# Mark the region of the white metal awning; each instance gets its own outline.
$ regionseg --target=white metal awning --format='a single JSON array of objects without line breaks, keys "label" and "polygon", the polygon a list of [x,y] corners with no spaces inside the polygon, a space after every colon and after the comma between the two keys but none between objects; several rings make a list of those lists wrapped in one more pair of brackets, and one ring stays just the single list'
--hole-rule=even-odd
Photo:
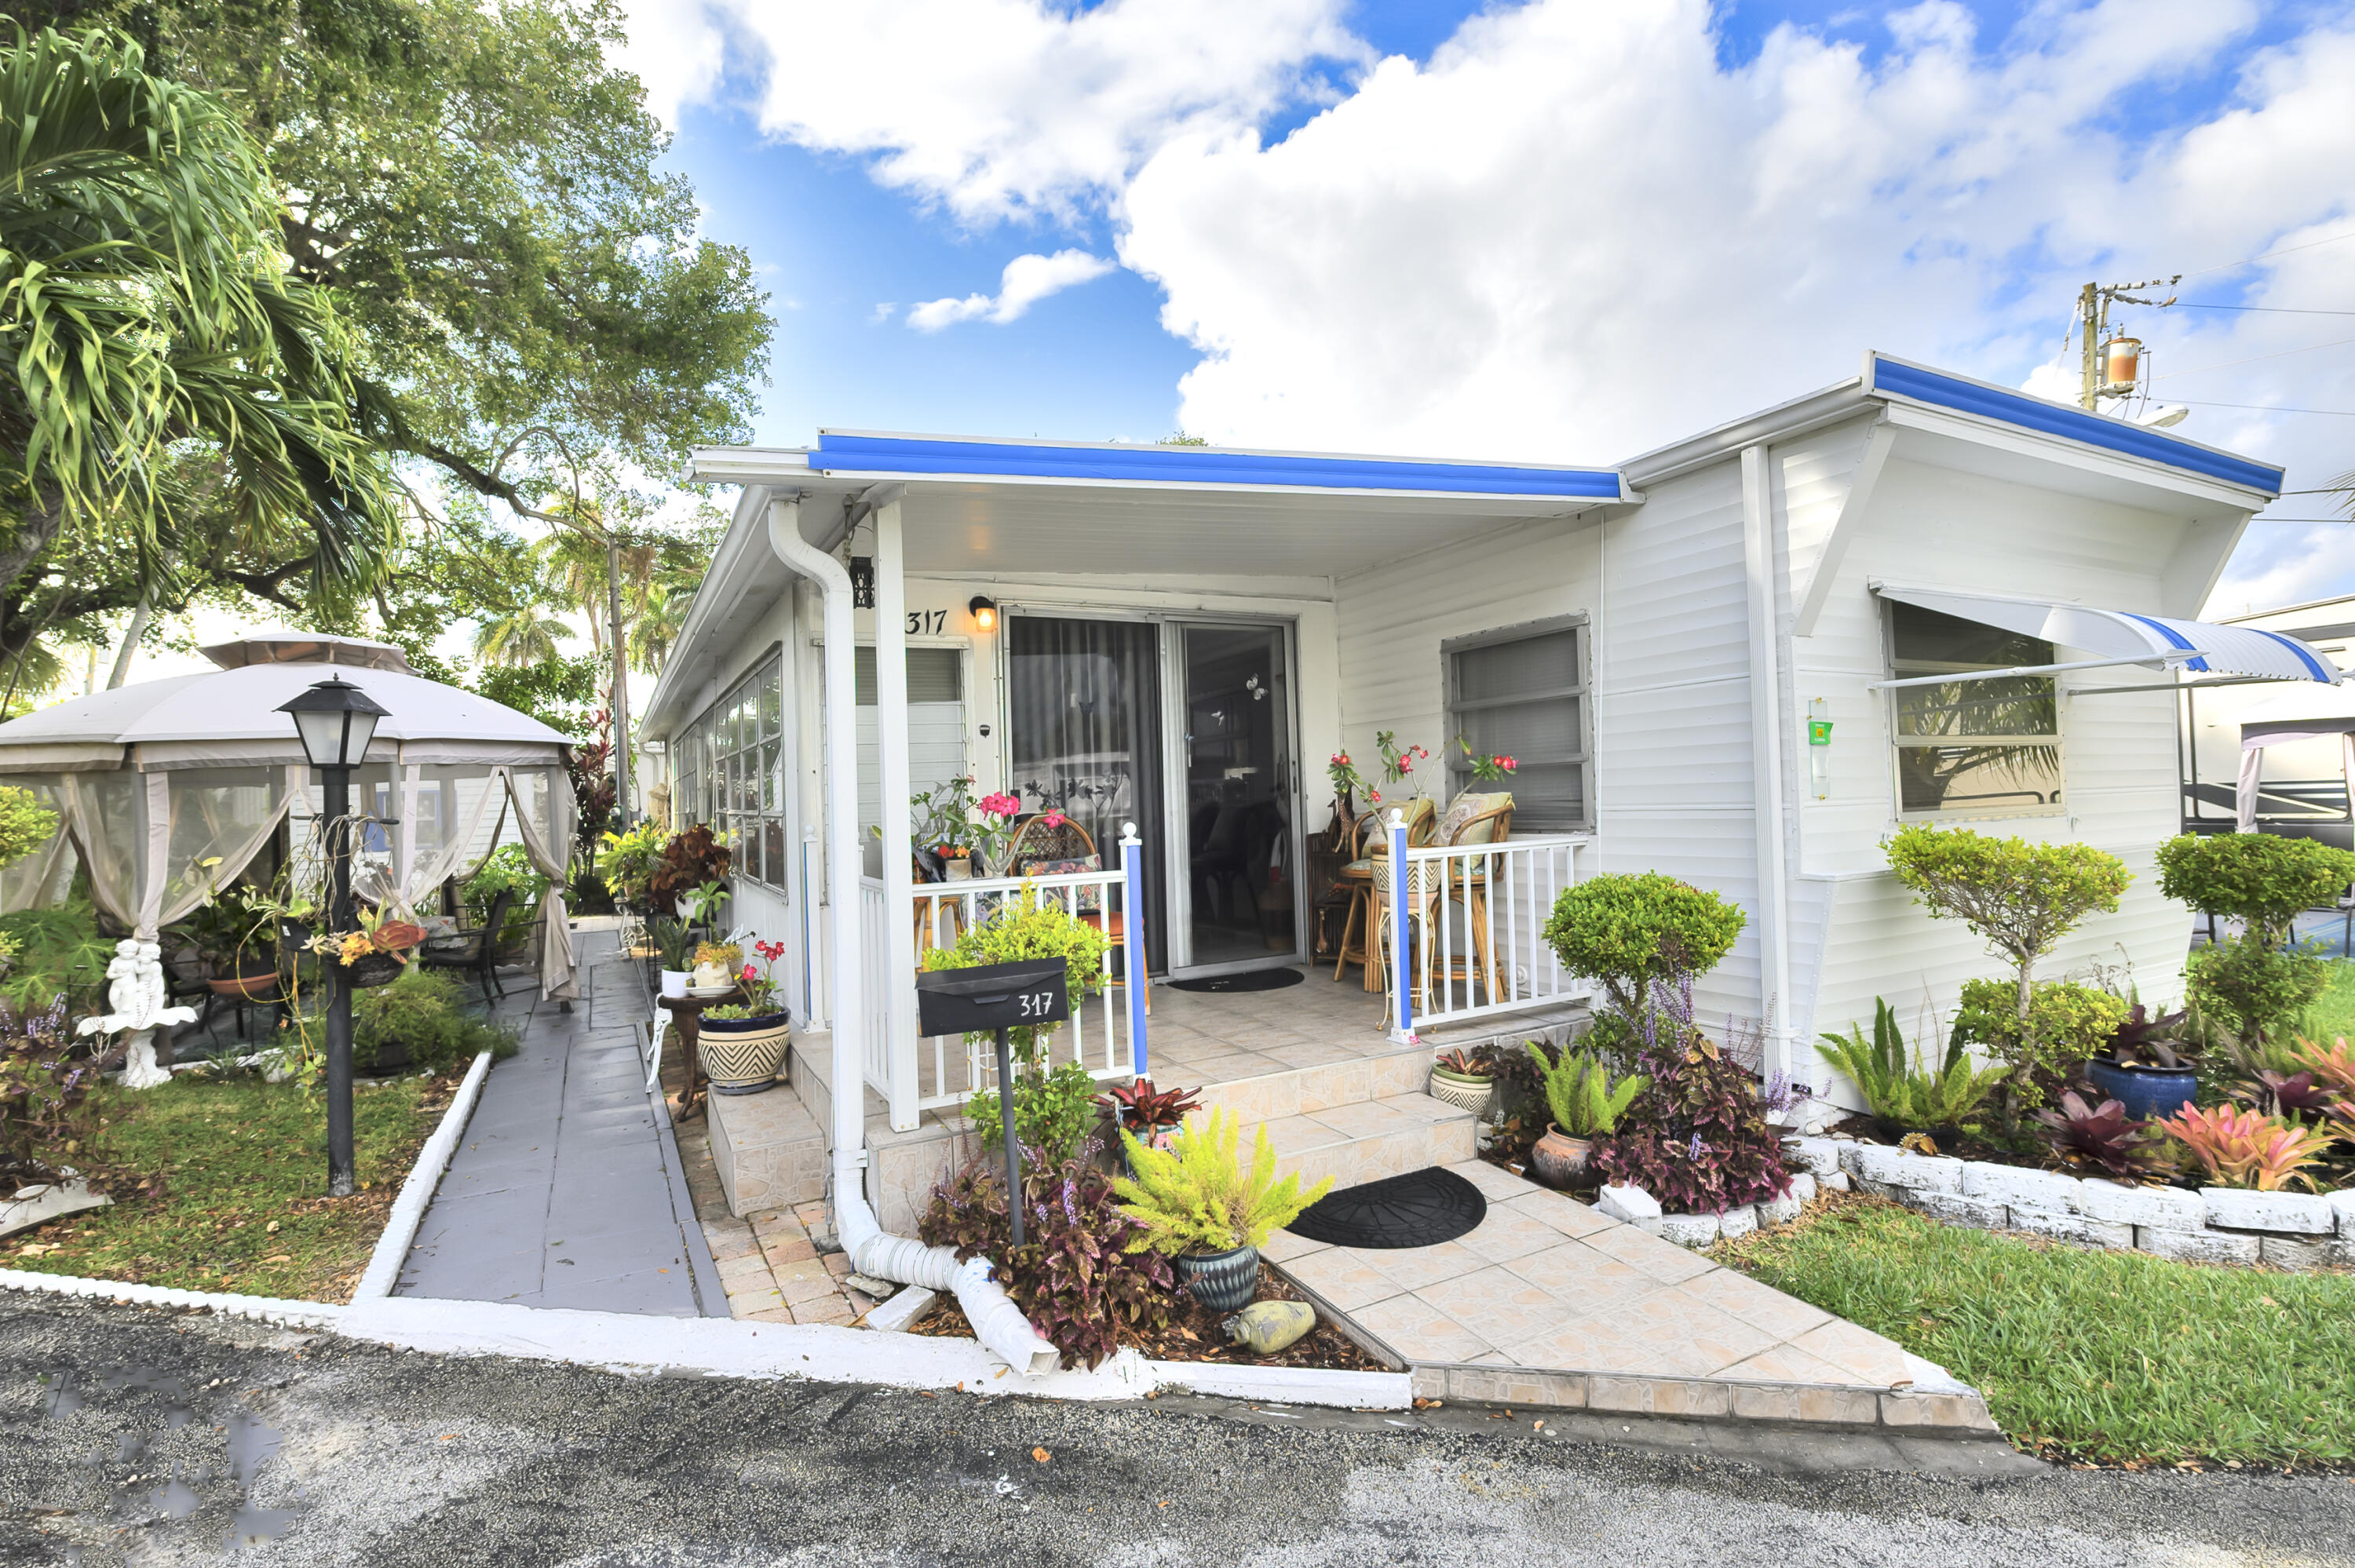
[{"label": "white metal awning", "polygon": [[1923,677],[1882,685],[1936,683],[2130,664],[2172,665],[2200,673],[2245,678],[2336,683],[2343,673],[2328,658],[2293,636],[2247,626],[2218,624],[2051,601],[1944,589],[1921,589],[1875,582],[1873,588],[1883,598],[2095,654],[2094,659],[2048,665]]}]

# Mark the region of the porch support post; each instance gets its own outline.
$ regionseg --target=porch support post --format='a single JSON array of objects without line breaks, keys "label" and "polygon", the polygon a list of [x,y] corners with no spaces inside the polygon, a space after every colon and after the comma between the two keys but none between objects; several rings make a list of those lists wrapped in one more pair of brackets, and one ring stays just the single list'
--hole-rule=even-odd
[{"label": "porch support post", "polygon": [[1790,1075],[1790,1031],[1795,1015],[1787,944],[1787,890],[1778,628],[1776,624],[1776,566],[1766,447],[1745,446],[1741,457],[1742,503],[1749,631],[1748,658],[1752,718],[1751,744],[1759,947],[1759,1018],[1764,1030],[1762,1074]]},{"label": "porch support post", "polygon": [[1126,822],[1120,842],[1121,864],[1124,878],[1122,892],[1124,972],[1132,1047],[1132,1073],[1138,1079],[1149,1077],[1147,1042],[1147,1005],[1142,872],[1142,845],[1135,822]]},{"label": "porch support post", "polygon": [[875,508],[875,629],[882,876],[885,891],[884,936],[885,996],[877,1000],[884,1009],[889,1112],[894,1130],[911,1130],[918,1125],[912,869],[910,843],[911,799],[901,503],[896,492]]},{"label": "porch support post", "polygon": [[1391,951],[1393,994],[1395,998],[1394,1037],[1405,1042],[1413,1039],[1412,1015],[1413,984],[1407,969],[1408,934],[1411,918],[1410,890],[1412,876],[1407,863],[1408,832],[1401,810],[1392,809],[1389,819]]}]

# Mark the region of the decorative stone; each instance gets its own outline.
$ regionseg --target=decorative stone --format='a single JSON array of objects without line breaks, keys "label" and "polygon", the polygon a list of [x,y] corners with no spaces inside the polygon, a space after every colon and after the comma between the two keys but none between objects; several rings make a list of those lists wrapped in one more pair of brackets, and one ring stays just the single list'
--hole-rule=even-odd
[{"label": "decorative stone", "polygon": [[2260,1238],[2260,1255],[2263,1263],[2289,1270],[2304,1272],[2320,1268],[2355,1268],[2355,1241],[2335,1239],[2303,1241],[2272,1234]]},{"label": "decorative stone", "polygon": [[2260,1238],[2256,1235],[2202,1230],[2194,1231],[2137,1227],[2135,1233],[2137,1247],[2156,1255],[2186,1262],[2244,1265],[2255,1264],[2260,1259]]},{"label": "decorative stone", "polygon": [[2355,1241],[2355,1190],[2344,1190],[2329,1194],[2328,1201],[2336,1216],[2338,1236]]},{"label": "decorative stone", "polygon": [[[1764,1201],[1755,1206],[1756,1223],[1761,1228],[1789,1224],[1800,1216],[1806,1200],[1796,1195],[1795,1178],[1794,1190],[1782,1197]],[[1802,1172],[1801,1179],[1812,1181]]]},{"label": "decorative stone", "polygon": [[[1800,1171],[1793,1174],[1790,1186],[1786,1196],[1802,1204],[1814,1201],[1817,1192],[1817,1180],[1815,1173],[1808,1171]],[[1832,1174],[1841,1174],[1836,1171]]]},{"label": "decorative stone", "polygon": [[2204,1227],[2206,1209],[2199,1192],[2162,1186],[2126,1186],[2104,1178],[2089,1178],[2079,1182],[2070,1207],[2089,1219],[2150,1229],[2197,1232]]},{"label": "decorative stone", "polygon": [[2009,1228],[2058,1240],[2106,1248],[2128,1248],[2135,1244],[2135,1228],[2127,1224],[2093,1220],[2073,1213],[2013,1205],[2009,1210]]},{"label": "decorative stone", "polygon": [[1964,1161],[1955,1158],[1923,1156],[1903,1149],[1877,1145],[1858,1145],[1855,1165],[1849,1167],[1852,1174],[1863,1181],[1919,1191],[1959,1193]]},{"label": "decorative stone", "polygon": [[1847,1192],[1851,1191],[1851,1180],[1848,1171],[1841,1171],[1819,1174],[1818,1184],[1822,1190],[1829,1191]]},{"label": "decorative stone", "polygon": [[1980,1229],[2008,1229],[2009,1210],[2003,1202],[1956,1194],[1925,1192],[1911,1192],[1902,1200],[1908,1206],[1948,1224]]},{"label": "decorative stone", "polygon": [[1840,1170],[1841,1145],[1828,1138],[1802,1137],[1785,1141],[1785,1147],[1789,1164],[1817,1174],[1824,1174]]},{"label": "decorative stone", "polygon": [[1757,1229],[1760,1222],[1755,1208],[1751,1205],[1726,1210],[1718,1216],[1719,1233],[1723,1239],[1732,1240],[1752,1234]]},{"label": "decorative stone", "polygon": [[14,1200],[0,1202],[0,1236],[5,1236],[63,1216],[111,1205],[112,1199],[91,1191],[84,1179],[78,1178],[20,1190]]},{"label": "decorative stone", "polygon": [[1708,1246],[1720,1235],[1720,1216],[1712,1214],[1665,1214],[1659,1218],[1657,1234],[1662,1239],[1681,1246],[1697,1249]]},{"label": "decorative stone", "polygon": [[2016,1204],[2057,1212],[2074,1211],[2076,1190],[2083,1184],[2077,1178],[2062,1173],[1977,1161],[1965,1162],[1960,1187],[1961,1194],[2006,1205]]},{"label": "decorative stone", "polygon": [[1853,1177],[1857,1172],[1860,1150],[1868,1146],[1849,1140],[1839,1140],[1838,1144],[1838,1161],[1841,1172]]},{"label": "decorative stone", "polygon": [[1630,1184],[1607,1184],[1601,1189],[1596,1205],[1596,1210],[1606,1217],[1658,1233],[1658,1223],[1663,1217],[1662,1211],[1656,1199],[1640,1187]]},{"label": "decorative stone", "polygon": [[2211,1226],[2309,1236],[2336,1234],[2339,1220],[2328,1198],[2296,1193],[2207,1187],[2200,1190],[2208,1224]]}]

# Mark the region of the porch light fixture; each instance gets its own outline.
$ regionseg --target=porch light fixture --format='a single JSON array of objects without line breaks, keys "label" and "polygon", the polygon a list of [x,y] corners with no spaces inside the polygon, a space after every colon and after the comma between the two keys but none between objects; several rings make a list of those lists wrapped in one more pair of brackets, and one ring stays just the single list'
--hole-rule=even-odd
[{"label": "porch light fixture", "polygon": [[978,630],[986,632],[996,629],[997,610],[995,601],[985,596],[977,596],[969,600],[968,609]]}]

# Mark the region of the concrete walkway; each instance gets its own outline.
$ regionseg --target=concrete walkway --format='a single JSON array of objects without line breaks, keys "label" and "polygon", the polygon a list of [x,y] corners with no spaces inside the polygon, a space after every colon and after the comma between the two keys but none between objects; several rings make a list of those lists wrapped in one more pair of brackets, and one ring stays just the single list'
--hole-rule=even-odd
[{"label": "concrete walkway", "polygon": [[520,1033],[519,1054],[495,1065],[401,1271],[395,1295],[684,1317],[730,1315],[722,1285],[700,1231],[663,1097],[647,1092],[639,1045],[649,1013],[637,967],[616,952],[610,934],[583,931],[584,1000],[569,1014],[524,990],[503,1001],[498,1016]]}]

